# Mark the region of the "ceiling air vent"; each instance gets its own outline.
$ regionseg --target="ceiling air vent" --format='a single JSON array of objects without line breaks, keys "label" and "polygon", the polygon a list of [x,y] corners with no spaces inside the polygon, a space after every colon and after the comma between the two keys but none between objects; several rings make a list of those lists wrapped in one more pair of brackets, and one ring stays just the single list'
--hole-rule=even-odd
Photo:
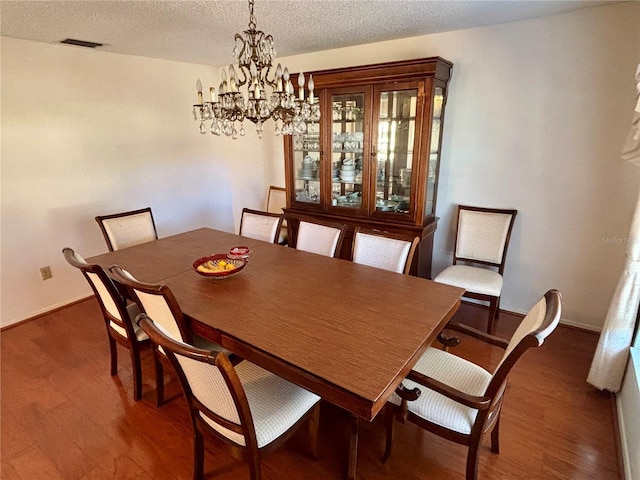
[{"label": "ceiling air vent", "polygon": [[67,38],[67,39],[60,41],[60,43],[65,44],[72,45],[89,48],[94,48],[103,46],[103,44],[102,43],[98,43],[87,41]]}]

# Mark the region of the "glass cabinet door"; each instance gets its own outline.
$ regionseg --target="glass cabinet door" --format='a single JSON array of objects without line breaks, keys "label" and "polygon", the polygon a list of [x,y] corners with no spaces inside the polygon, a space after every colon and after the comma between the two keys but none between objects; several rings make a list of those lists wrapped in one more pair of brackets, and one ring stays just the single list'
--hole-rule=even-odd
[{"label": "glass cabinet door", "polygon": [[355,93],[334,93],[330,95],[331,117],[331,161],[330,165],[331,189],[331,206],[360,211],[363,211],[363,197],[367,180],[366,176],[368,171],[363,160],[365,145],[365,101],[366,95],[363,91]]},{"label": "glass cabinet door", "polygon": [[303,203],[320,204],[320,186],[320,153],[321,149],[320,142],[320,128],[318,123],[309,123],[306,134],[293,136],[293,171],[295,194],[295,200]]},{"label": "glass cabinet door", "polygon": [[[412,212],[412,186],[417,183],[411,180],[414,169],[414,155],[418,155],[418,148],[416,133],[420,128],[420,112],[422,107],[419,103],[419,84],[406,83],[404,84],[395,84],[391,90],[381,86],[376,89],[377,138],[375,145],[375,183],[375,195],[373,209],[376,213],[391,214],[407,216]],[[418,161],[416,156],[416,169]]]},{"label": "glass cabinet door", "polygon": [[444,88],[440,86],[436,86],[434,90],[433,103],[432,124],[431,128],[429,158],[427,176],[425,215],[434,215],[436,198],[439,160],[441,135],[441,125],[444,109]]}]

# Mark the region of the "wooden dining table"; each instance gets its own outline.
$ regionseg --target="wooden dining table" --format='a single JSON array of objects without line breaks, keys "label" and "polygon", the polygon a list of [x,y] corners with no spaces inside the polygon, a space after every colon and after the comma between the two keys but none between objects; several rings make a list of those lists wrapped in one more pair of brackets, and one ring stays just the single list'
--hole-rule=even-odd
[{"label": "wooden dining table", "polygon": [[[372,421],[407,374],[457,310],[464,290],[417,277],[408,276],[247,238],[208,228],[202,228],[132,247],[92,257],[86,260],[107,267],[117,264],[129,271],[140,281],[166,284],[171,288],[193,331],[218,343],[240,356],[276,374],[321,396],[324,400],[343,408],[352,415],[348,479],[356,478],[358,426],[360,420]],[[239,245],[246,245],[253,251],[244,269],[232,277],[216,280],[199,275],[193,268],[194,259],[222,252]]]}]

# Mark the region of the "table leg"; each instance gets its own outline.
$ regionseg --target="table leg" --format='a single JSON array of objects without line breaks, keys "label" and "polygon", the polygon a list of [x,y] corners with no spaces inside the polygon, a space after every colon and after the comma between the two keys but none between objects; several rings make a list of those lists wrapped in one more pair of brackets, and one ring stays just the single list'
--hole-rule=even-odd
[{"label": "table leg", "polygon": [[348,480],[356,480],[357,455],[358,443],[359,425],[359,421],[358,416],[352,414],[350,420],[351,433],[350,438],[349,462],[348,471]]}]

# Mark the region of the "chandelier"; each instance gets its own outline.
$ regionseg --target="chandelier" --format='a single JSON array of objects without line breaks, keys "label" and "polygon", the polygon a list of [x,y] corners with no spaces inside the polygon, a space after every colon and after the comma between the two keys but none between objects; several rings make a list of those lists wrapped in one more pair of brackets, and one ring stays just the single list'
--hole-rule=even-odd
[{"label": "chandelier", "polygon": [[[314,82],[311,74],[307,85],[309,93],[305,99],[305,75],[300,73],[297,80],[298,90],[296,94],[288,69],[278,64],[274,72],[272,62],[275,57],[275,50],[272,36],[256,29],[256,20],[254,16],[254,0],[249,0],[249,9],[250,15],[248,29],[244,31],[244,35],[236,34],[233,55],[237,62],[237,71],[231,63],[227,70],[223,68],[221,72],[221,80],[217,94],[214,87],[209,87],[210,101],[203,101],[202,81],[197,80],[198,103],[193,106],[193,114],[196,121],[200,121],[200,133],[205,134],[207,130],[207,122],[211,121],[210,130],[212,134],[230,136],[234,139],[245,134],[243,122],[246,119],[254,123],[258,137],[262,138],[264,122],[270,118],[275,121],[275,135],[304,134],[307,130],[307,124],[320,120],[320,110],[318,102],[314,97]],[[246,98],[240,88],[246,88]]]}]

